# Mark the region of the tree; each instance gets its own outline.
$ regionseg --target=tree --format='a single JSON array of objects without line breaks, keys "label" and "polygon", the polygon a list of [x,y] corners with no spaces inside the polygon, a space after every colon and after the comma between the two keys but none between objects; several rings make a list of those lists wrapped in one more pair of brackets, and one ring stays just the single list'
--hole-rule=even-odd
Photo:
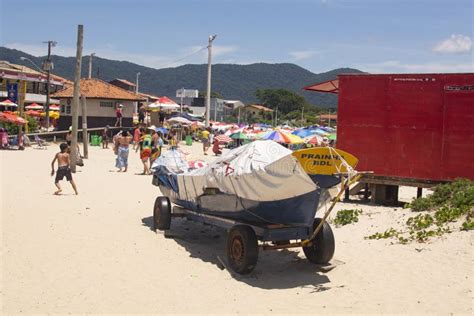
[{"label": "tree", "polygon": [[260,103],[270,108],[274,109],[278,108],[278,112],[285,114],[296,110],[300,110],[307,105],[305,98],[289,90],[283,89],[257,89],[255,94]]},{"label": "tree", "polygon": [[[211,98],[216,98],[223,99],[223,97],[220,93],[215,91],[211,91]],[[207,91],[199,91],[198,97],[203,98],[205,98],[207,93],[205,92]]]}]

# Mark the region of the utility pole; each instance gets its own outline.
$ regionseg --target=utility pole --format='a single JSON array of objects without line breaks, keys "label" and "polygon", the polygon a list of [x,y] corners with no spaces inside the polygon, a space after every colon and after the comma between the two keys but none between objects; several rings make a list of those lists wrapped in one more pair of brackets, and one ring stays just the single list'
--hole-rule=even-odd
[{"label": "utility pole", "polygon": [[210,35],[208,41],[208,65],[207,84],[206,105],[205,128],[209,126],[210,114],[210,108],[211,80],[211,76],[212,48],[212,43],[214,39],[215,39],[217,35]]},{"label": "utility pole", "polygon": [[81,71],[81,67],[83,43],[83,25],[78,25],[77,46],[76,59],[75,74],[74,87],[72,107],[72,136],[70,152],[71,159],[71,163],[70,167],[72,172],[76,172],[77,148],[77,140],[78,118],[79,101],[80,89]]},{"label": "utility pole", "polygon": [[56,46],[57,42],[55,41],[49,40],[51,41],[43,42],[48,44],[48,51],[47,60],[43,62],[43,68],[47,73],[47,82],[46,93],[47,93],[46,97],[45,112],[46,122],[46,126],[47,130],[49,129],[50,121],[49,115],[50,95],[50,78],[51,70],[53,67],[53,65],[51,61],[51,48]]},{"label": "utility pole", "polygon": [[82,126],[83,146],[83,150],[84,158],[88,159],[88,147],[89,139],[87,127],[87,108],[86,97],[82,93],[81,98],[81,108]]},{"label": "utility pole", "polygon": [[278,126],[278,106],[276,107],[275,118],[275,127]]},{"label": "utility pole", "polygon": [[238,110],[238,125],[240,125],[240,121],[241,111],[241,107],[239,107]]},{"label": "utility pole", "polygon": [[89,64],[88,79],[91,79],[92,73],[92,57],[95,56],[95,53],[91,53],[89,57]]},{"label": "utility pole", "polygon": [[[138,97],[139,85],[139,77],[141,73],[139,72],[137,72],[136,75],[136,91],[135,91]],[[137,100],[134,104],[135,110],[135,111],[133,112],[138,113],[138,102]]]},{"label": "utility pole", "polygon": [[329,109],[328,123],[328,127],[331,127],[331,110]]},{"label": "utility pole", "polygon": [[304,123],[304,106],[302,107],[301,122],[303,123],[301,123],[303,127]]}]

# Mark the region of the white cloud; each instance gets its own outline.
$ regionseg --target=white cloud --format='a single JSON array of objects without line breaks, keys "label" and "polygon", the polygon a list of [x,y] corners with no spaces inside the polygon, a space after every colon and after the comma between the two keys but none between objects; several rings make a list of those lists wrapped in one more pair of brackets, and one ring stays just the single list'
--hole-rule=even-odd
[{"label": "white cloud", "polygon": [[213,45],[212,50],[212,54],[216,56],[224,55],[230,53],[232,53],[238,50],[238,47],[236,46],[227,46]]},{"label": "white cloud", "polygon": [[298,61],[310,58],[315,55],[316,52],[307,50],[303,51],[295,51],[289,52],[290,56],[296,61]]},{"label": "white cloud", "polygon": [[459,53],[470,52],[472,48],[472,42],[471,37],[459,34],[454,34],[449,38],[444,40],[437,44],[433,49],[434,52],[443,53]]},{"label": "white cloud", "polygon": [[389,73],[393,72],[424,73],[441,73],[464,72],[470,72],[474,71],[474,67],[473,63],[407,63],[403,63],[399,61],[395,60],[391,60],[378,63],[362,64],[354,65],[355,68],[372,73]]}]

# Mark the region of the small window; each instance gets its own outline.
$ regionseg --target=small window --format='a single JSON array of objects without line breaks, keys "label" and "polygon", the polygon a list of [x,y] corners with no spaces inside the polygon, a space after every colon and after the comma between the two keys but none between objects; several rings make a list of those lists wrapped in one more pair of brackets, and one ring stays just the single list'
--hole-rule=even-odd
[{"label": "small window", "polygon": [[71,106],[66,106],[66,114],[71,114]]},{"label": "small window", "polygon": [[61,105],[60,107],[60,111],[61,113],[65,113],[65,105]]},{"label": "small window", "polygon": [[112,101],[100,101],[100,107],[105,107],[114,108],[114,102]]}]

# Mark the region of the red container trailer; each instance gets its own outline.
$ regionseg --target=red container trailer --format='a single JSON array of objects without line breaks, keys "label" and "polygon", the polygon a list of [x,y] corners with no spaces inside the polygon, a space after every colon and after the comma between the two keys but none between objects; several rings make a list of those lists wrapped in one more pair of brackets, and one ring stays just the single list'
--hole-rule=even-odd
[{"label": "red container trailer", "polygon": [[421,187],[440,181],[448,181],[460,177],[474,179],[474,73],[457,74],[340,74],[337,80],[310,86],[303,89],[323,92],[338,93],[338,110],[337,147],[353,154],[359,158],[358,170],[373,170],[372,183],[391,184],[410,184]]}]

